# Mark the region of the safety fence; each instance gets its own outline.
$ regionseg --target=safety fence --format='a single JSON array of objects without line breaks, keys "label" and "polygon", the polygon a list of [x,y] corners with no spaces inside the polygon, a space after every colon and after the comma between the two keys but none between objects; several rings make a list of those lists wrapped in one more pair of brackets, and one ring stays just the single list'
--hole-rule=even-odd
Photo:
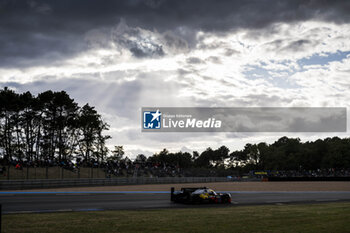
[{"label": "safety fence", "polygon": [[195,183],[218,182],[229,182],[233,180],[225,177],[121,177],[117,178],[107,178],[101,179],[97,178],[91,179],[82,179],[84,178],[76,179],[46,179],[38,180],[40,179],[32,180],[0,180],[0,190],[7,190],[30,189],[55,188],[64,187],[72,187],[95,186],[101,186],[124,185],[147,184],[160,184],[183,183]]},{"label": "safety fence", "polygon": [[82,167],[78,169],[67,169],[59,166],[49,167],[21,167],[21,169],[18,169],[13,166],[0,167],[0,180],[13,180],[36,179],[68,179],[91,178],[107,178],[109,174],[106,173],[102,168]]}]

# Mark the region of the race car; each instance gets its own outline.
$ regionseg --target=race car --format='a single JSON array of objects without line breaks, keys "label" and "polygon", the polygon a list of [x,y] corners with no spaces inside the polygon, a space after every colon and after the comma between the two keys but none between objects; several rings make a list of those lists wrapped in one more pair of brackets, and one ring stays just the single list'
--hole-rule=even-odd
[{"label": "race car", "polygon": [[210,203],[226,203],[230,204],[231,202],[231,194],[229,193],[217,193],[213,190],[209,188],[205,187],[191,188],[182,188],[181,191],[176,191],[172,186],[171,191],[171,201],[177,203],[187,203],[191,204]]}]

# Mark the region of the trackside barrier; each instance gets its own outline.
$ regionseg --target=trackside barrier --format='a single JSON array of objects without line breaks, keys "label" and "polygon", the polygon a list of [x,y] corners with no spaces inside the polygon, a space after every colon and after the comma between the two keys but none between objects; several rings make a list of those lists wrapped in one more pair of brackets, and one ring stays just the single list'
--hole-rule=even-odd
[{"label": "trackside barrier", "polygon": [[283,181],[287,182],[292,181],[350,181],[350,177],[267,177],[268,181],[272,182],[275,181],[279,182]]},{"label": "trackside barrier", "polygon": [[99,186],[124,185],[147,184],[159,184],[182,183],[195,183],[218,182],[232,182],[232,179],[228,179],[225,177],[119,177],[117,178],[106,178],[100,179],[96,178],[92,179],[47,179],[37,180],[39,179],[31,180],[4,180],[0,181],[0,190],[7,190],[30,189],[52,188],[67,187]]}]

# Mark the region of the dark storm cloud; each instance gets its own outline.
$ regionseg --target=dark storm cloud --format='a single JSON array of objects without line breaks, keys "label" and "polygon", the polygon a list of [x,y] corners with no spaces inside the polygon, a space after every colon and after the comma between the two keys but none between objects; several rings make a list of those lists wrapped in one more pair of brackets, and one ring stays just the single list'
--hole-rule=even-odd
[{"label": "dark storm cloud", "polygon": [[162,46],[151,44],[151,47],[137,46],[137,45],[130,48],[130,50],[134,56],[139,58],[148,57],[159,56],[163,56],[164,54],[164,50],[163,52]]},{"label": "dark storm cloud", "polygon": [[140,28],[134,28],[130,27],[126,24],[124,20],[121,21],[116,29],[112,30],[111,37],[114,42],[129,50],[134,56],[139,58],[152,57],[159,57],[165,55],[162,45],[158,42],[154,40],[151,36],[146,33]]},{"label": "dark storm cloud", "polygon": [[[129,26],[162,32],[173,31],[177,37],[186,40],[168,41],[176,46],[186,46],[195,44],[195,39],[192,32],[198,30],[218,32],[243,28],[263,28],[276,22],[295,22],[310,19],[329,21],[337,23],[350,22],[350,1],[273,1],[267,0],[253,1],[216,1],[212,0],[208,1],[191,0],[181,1],[159,0],[100,1],[90,0],[73,1],[63,0],[40,1],[32,0],[27,1],[19,0],[1,0],[0,5],[0,67],[22,67],[58,61],[76,54],[87,49],[84,40],[84,36],[87,31],[97,28],[115,26],[123,17]],[[149,48],[135,46],[128,49],[137,57],[147,57],[149,53]],[[161,45],[155,45],[151,43],[151,52],[160,55],[164,54]]]}]

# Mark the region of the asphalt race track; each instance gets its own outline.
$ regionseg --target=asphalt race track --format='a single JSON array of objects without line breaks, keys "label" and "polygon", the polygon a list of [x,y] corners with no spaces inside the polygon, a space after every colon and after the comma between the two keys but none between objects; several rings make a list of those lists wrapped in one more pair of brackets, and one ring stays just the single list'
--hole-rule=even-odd
[{"label": "asphalt race track", "polygon": [[[169,192],[160,191],[142,192],[134,192],[129,192],[0,192],[0,202],[2,205],[2,210],[4,214],[13,213],[48,212],[71,211],[86,211],[109,210],[136,209],[161,208],[178,208],[212,206],[231,206],[229,205],[212,204],[200,205],[193,205],[175,204],[170,202],[170,196]],[[324,192],[236,192],[232,192],[232,205],[249,205],[272,204],[303,203],[314,203],[344,201],[350,201],[350,192],[346,191],[340,192],[336,191]]]}]

